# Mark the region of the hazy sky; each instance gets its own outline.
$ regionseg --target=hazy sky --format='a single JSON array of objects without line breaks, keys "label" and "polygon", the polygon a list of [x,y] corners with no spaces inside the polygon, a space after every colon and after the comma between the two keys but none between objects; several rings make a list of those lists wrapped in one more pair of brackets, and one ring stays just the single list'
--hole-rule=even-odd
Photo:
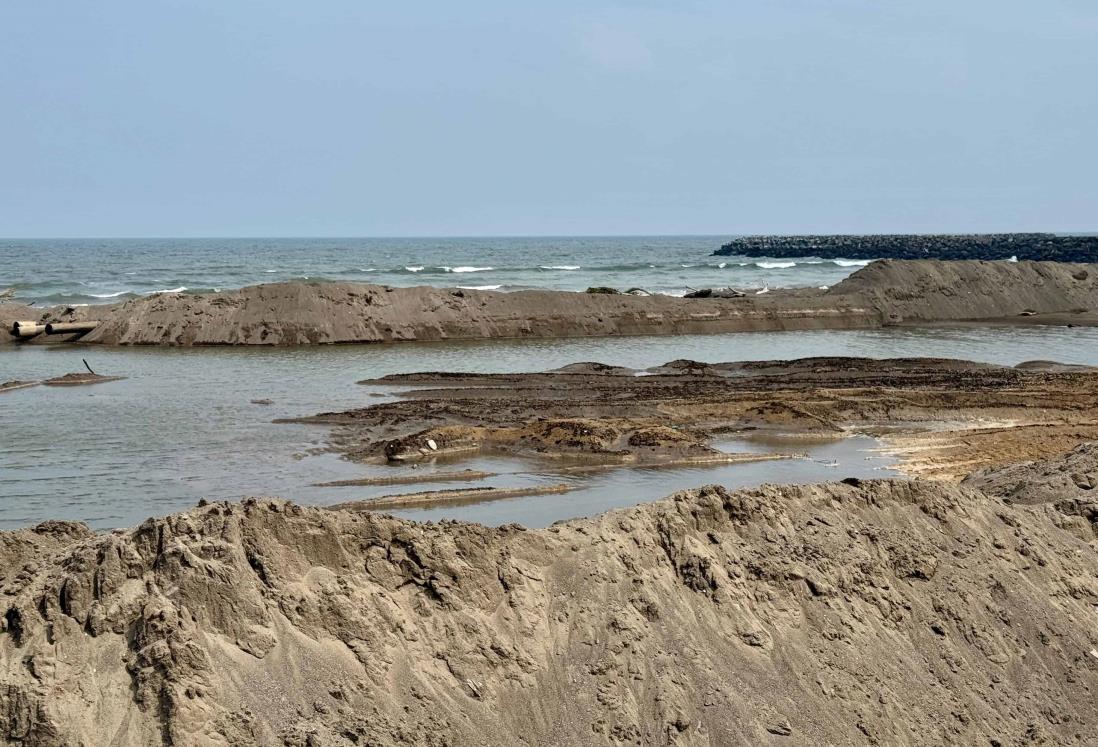
[{"label": "hazy sky", "polygon": [[262,0],[14,0],[0,4],[0,236],[443,235],[920,231],[957,230],[1098,230],[1098,2],[1091,0],[789,0],[638,2],[413,2]]}]

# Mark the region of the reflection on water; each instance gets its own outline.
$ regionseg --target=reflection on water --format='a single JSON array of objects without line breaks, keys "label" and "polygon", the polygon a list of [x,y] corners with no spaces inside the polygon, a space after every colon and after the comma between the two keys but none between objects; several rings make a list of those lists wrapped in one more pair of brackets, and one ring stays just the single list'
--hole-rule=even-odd
[{"label": "reflection on water", "polygon": [[[0,347],[0,380],[41,379],[82,369],[85,357],[98,373],[128,376],[127,380],[77,388],[31,388],[0,395],[0,529],[11,529],[51,518],[81,519],[98,528],[132,525],[147,517],[187,508],[201,498],[233,498],[249,495],[277,495],[303,502],[330,503],[366,496],[363,492],[310,487],[312,483],[361,476],[363,469],[329,454],[309,455],[324,448],[326,431],[316,426],[271,424],[272,419],[370,405],[384,400],[370,396],[376,389],[355,385],[355,380],[412,371],[538,371],[586,360],[642,368],[684,357],[709,362],[827,355],[960,357],[1009,364],[1037,358],[1098,365],[1098,329],[1028,328],[844,331],[461,343],[441,343],[287,349],[143,349]],[[799,467],[791,461],[680,470],[621,471],[581,477],[596,491],[530,498],[527,523],[535,524],[661,496],[675,489],[711,482],[733,483],[754,470],[749,482],[793,480]],[[500,506],[464,507],[459,517],[487,522],[505,509]],[[251,403],[252,399],[271,399],[269,407]]]},{"label": "reflection on water", "polygon": [[[388,511],[395,515],[421,520],[462,519],[493,525],[515,522],[532,527],[542,527],[564,519],[591,515],[664,497],[683,488],[714,484],[737,488],[768,483],[808,483],[855,477],[870,479],[896,476],[894,459],[875,452],[876,439],[858,436],[835,441],[786,443],[793,448],[778,448],[781,453],[808,453],[808,458],[762,461],[714,466],[629,468],[624,467],[579,475],[545,472],[500,475],[483,483],[504,487],[572,482],[578,489],[564,494],[515,498],[449,508],[442,507]],[[767,453],[775,450],[763,443],[749,441],[722,443],[723,451]],[[476,460],[473,468],[488,469],[488,464]],[[397,492],[390,489],[374,489],[376,495]],[[431,485],[430,489],[462,486],[456,485]]]}]

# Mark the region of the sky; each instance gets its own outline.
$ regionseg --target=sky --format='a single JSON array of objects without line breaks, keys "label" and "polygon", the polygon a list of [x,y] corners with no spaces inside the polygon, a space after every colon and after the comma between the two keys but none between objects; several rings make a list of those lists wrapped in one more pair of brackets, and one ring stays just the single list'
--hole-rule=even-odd
[{"label": "sky", "polygon": [[433,236],[1098,230],[1098,4],[1092,0],[764,0],[522,3],[495,1],[249,0],[35,0],[0,4],[0,236]]}]

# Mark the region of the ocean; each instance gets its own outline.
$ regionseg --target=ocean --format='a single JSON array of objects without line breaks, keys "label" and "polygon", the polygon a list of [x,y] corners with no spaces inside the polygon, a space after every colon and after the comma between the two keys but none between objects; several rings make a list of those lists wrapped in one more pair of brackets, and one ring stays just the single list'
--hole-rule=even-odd
[{"label": "ocean", "polygon": [[334,280],[403,286],[426,285],[508,291],[537,288],[580,291],[592,286],[609,286],[624,290],[637,287],[655,293],[680,295],[697,288],[732,287],[756,291],[766,288],[831,286],[867,262],[863,260],[711,256],[729,236],[622,237],[283,239],[69,239],[0,240],[0,289],[13,288],[16,300],[37,305],[110,303],[159,292],[200,292],[289,280]]}]

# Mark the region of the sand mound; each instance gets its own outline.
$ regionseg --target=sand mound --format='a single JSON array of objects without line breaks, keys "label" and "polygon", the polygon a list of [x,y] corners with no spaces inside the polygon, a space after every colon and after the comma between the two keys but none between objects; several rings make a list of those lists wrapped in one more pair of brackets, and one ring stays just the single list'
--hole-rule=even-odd
[{"label": "sand mound", "polygon": [[[201,295],[173,294],[131,300],[104,310],[105,322],[81,341],[128,345],[290,345],[423,340],[600,336],[651,333],[677,333],[755,329],[781,329],[804,316],[804,304],[786,310],[767,307],[722,308],[713,302],[658,296],[645,297],[596,295],[553,291],[523,291],[510,293],[425,287],[401,288],[343,283],[290,282]],[[853,327],[879,326],[875,313],[843,311],[837,324]]]},{"label": "sand mound", "polygon": [[830,294],[863,294],[891,318],[906,321],[924,321],[998,319],[1034,314],[1068,313],[1082,309],[1093,311],[1098,303],[1098,268],[1094,265],[1049,262],[925,261],[885,260],[871,263],[831,289]]},{"label": "sand mound", "polygon": [[1013,502],[1024,503],[1043,503],[1078,500],[1090,502],[1098,509],[1098,443],[1086,443],[1065,454],[1051,458],[979,471],[966,478],[962,483]]},{"label": "sand mound", "polygon": [[[161,294],[107,306],[36,310],[42,320],[78,320],[93,314],[100,325],[88,334],[66,336],[84,342],[118,345],[289,345],[535,337],[540,338],[783,330],[876,328],[887,324],[969,320],[1041,321],[1048,315],[1061,315],[1055,323],[1098,324],[1098,266],[1039,262],[918,261],[876,261],[827,291],[812,289],[776,290],[768,295],[739,298],[684,298],[543,291],[500,292],[424,287],[405,288],[330,282],[286,282],[207,294]],[[0,306],[0,320],[16,311]],[[6,331],[0,342],[12,341]]]},{"label": "sand mound", "polygon": [[653,504],[535,531],[451,523],[422,525],[377,515],[330,511],[265,500],[215,504],[97,537],[65,524],[67,535],[0,534],[0,599],[0,740],[17,744],[214,745],[944,743],[1094,742],[1098,737],[1098,701],[1092,695],[1098,660],[1098,554],[1051,506],[1012,506],[979,492],[935,483],[886,481],[728,491],[708,487]]}]

